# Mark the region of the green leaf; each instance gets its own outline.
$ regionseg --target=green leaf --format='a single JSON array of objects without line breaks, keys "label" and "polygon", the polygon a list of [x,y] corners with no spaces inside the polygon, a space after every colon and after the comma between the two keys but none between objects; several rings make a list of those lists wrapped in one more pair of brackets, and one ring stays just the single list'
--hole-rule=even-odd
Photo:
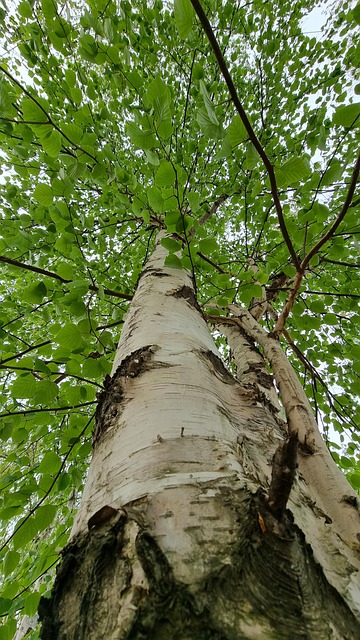
[{"label": "green leaf", "polygon": [[170,162],[162,161],[156,173],[155,178],[155,184],[159,187],[173,186],[175,182],[176,176],[173,166]]},{"label": "green leaf", "polygon": [[218,250],[218,246],[215,238],[211,237],[208,237],[199,241],[199,250],[203,253],[208,255]]},{"label": "green leaf", "polygon": [[153,107],[156,120],[161,123],[171,120],[171,94],[169,89],[160,76],[157,76],[150,84],[146,93],[146,98]]},{"label": "green leaf", "polygon": [[231,145],[233,147],[237,146],[248,138],[248,135],[245,127],[239,115],[235,115],[227,129],[227,135]]},{"label": "green leaf", "polygon": [[15,550],[23,548],[30,540],[34,539],[38,532],[38,531],[34,516],[30,516],[27,520],[23,519],[20,521],[18,529],[13,536],[13,546]]},{"label": "green leaf", "polygon": [[154,148],[157,144],[156,139],[154,133],[150,129],[144,130],[140,129],[140,127],[133,122],[129,122],[126,126],[126,132],[130,139],[133,144],[139,148],[144,150]]},{"label": "green leaf", "polygon": [[36,391],[36,382],[33,375],[30,373],[28,374],[21,375],[16,379],[11,388],[11,396],[18,399],[23,399],[32,398]]},{"label": "green leaf", "polygon": [[[0,616],[6,615],[9,611],[12,605],[12,600],[5,598],[0,598]],[[0,637],[1,639],[1,635]]]},{"label": "green leaf", "polygon": [[218,139],[222,136],[222,131],[221,126],[214,124],[213,120],[210,118],[208,113],[206,109],[199,109],[197,114],[196,119],[201,128],[203,132],[208,138]]},{"label": "green leaf", "polygon": [[340,466],[343,468],[348,469],[354,467],[354,461],[346,456],[341,456],[339,462]]},{"label": "green leaf", "polygon": [[165,266],[176,269],[182,269],[182,262],[180,258],[174,253],[169,253],[168,257],[167,255],[164,262]]},{"label": "green leaf", "polygon": [[30,303],[38,304],[42,302],[44,298],[47,294],[47,288],[44,282],[42,281],[29,286],[25,288],[22,294],[23,300]]},{"label": "green leaf", "polygon": [[155,213],[162,214],[164,211],[164,201],[162,197],[160,189],[155,186],[147,189],[147,195],[150,207],[152,208]]},{"label": "green leaf", "polygon": [[358,3],[352,11],[352,14],[354,19],[356,23],[360,25],[360,2],[358,2]]},{"label": "green leaf", "polygon": [[204,103],[208,118],[211,123],[216,125],[220,124],[216,116],[213,106],[213,104],[208,93],[205,85],[203,81],[201,79],[200,81],[200,92],[203,98]]},{"label": "green leaf", "polygon": [[21,108],[23,115],[24,120],[28,122],[42,123],[48,121],[48,116],[36,102],[30,98],[27,97],[22,100],[21,104]]},{"label": "green leaf", "polygon": [[40,204],[47,206],[51,205],[53,200],[53,193],[52,189],[48,184],[42,183],[37,183],[33,196],[36,201]]},{"label": "green leaf", "polygon": [[70,92],[72,100],[77,104],[81,104],[82,100],[82,93],[81,89],[77,87],[73,87]]},{"label": "green leaf", "polygon": [[356,472],[347,476],[348,479],[352,485],[356,490],[359,490],[360,488],[360,472]]},{"label": "green leaf", "polygon": [[24,17],[25,18],[31,18],[33,17],[33,13],[31,5],[26,1],[22,1],[19,5],[17,10],[20,16]]},{"label": "green leaf", "polygon": [[196,62],[193,66],[192,75],[195,80],[199,80],[203,78],[205,74],[203,66],[199,63]]},{"label": "green leaf", "polygon": [[170,253],[178,252],[182,248],[182,244],[181,242],[170,237],[166,237],[161,240],[161,245],[165,247]]},{"label": "green leaf", "polygon": [[54,452],[48,452],[42,459],[38,468],[38,473],[43,474],[48,474],[55,475],[59,471],[62,461],[61,457]]},{"label": "green leaf", "polygon": [[62,136],[58,131],[54,130],[46,137],[41,139],[41,143],[44,149],[49,156],[54,157],[58,156],[62,147]]},{"label": "green leaf", "polygon": [[329,186],[338,181],[342,178],[343,173],[343,169],[340,163],[334,160],[326,171],[322,178],[322,186]]},{"label": "green leaf", "polygon": [[34,592],[27,595],[24,601],[24,606],[23,613],[26,615],[30,616],[34,616],[37,612],[38,607],[41,595],[39,592]]},{"label": "green leaf", "polygon": [[28,438],[28,433],[26,429],[22,428],[18,428],[13,430],[12,435],[12,442],[16,444],[26,441]]},{"label": "green leaf", "polygon": [[[16,620],[12,619],[11,618],[8,622],[0,627],[0,640],[13,640],[14,637],[16,632],[17,626]],[[11,603],[12,605],[12,601],[10,601]],[[6,608],[5,611],[7,610]]]},{"label": "green leaf", "polygon": [[7,552],[7,553],[4,560],[4,575],[6,576],[10,574],[16,569],[19,564],[20,558],[20,554],[16,551],[11,550]]},{"label": "green leaf", "polygon": [[259,161],[259,155],[252,142],[248,141],[246,145],[246,151],[244,165],[244,169],[251,170],[255,169]]},{"label": "green leaf", "polygon": [[333,118],[333,123],[347,128],[351,126],[356,122],[358,127],[360,123],[360,102],[344,106],[339,106],[335,111]]},{"label": "green leaf", "polygon": [[311,216],[315,221],[325,221],[329,218],[330,214],[329,208],[325,205],[317,201],[316,201],[312,207]]},{"label": "green leaf", "polygon": [[57,8],[57,4],[55,0],[41,0],[41,6],[45,17],[49,19],[55,17],[56,17]]},{"label": "green leaf", "polygon": [[81,348],[83,344],[83,338],[81,333],[79,329],[76,325],[72,324],[67,324],[56,334],[55,339],[61,346],[69,349],[74,350]]},{"label": "green leaf", "polygon": [[307,157],[303,156],[304,157],[296,157],[289,160],[276,170],[277,181],[280,188],[286,187],[294,183],[304,179],[310,175],[311,169],[309,161]]},{"label": "green leaf", "polygon": [[195,12],[190,0],[174,0],[174,9],[175,21],[176,25],[180,38],[185,40],[188,36],[192,28]]},{"label": "green leaf", "polygon": [[44,531],[46,529],[51,525],[55,517],[58,510],[57,506],[53,505],[42,505],[36,509],[35,516],[36,525],[38,529],[38,532]]},{"label": "green leaf", "polygon": [[66,81],[70,88],[74,87],[76,84],[76,74],[73,69],[66,69],[65,72],[65,77]]},{"label": "green leaf", "polygon": [[36,392],[34,396],[34,404],[40,404],[45,405],[49,403],[56,398],[59,392],[59,388],[58,388],[57,384],[49,380],[44,380],[38,382],[36,386]]}]

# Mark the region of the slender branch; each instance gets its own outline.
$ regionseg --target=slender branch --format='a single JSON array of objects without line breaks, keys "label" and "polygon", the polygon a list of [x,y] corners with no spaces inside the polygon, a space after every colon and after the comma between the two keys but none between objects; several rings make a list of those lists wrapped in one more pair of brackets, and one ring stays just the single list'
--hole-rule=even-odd
[{"label": "slender branch", "polygon": [[210,210],[203,214],[198,221],[200,225],[201,225],[205,224],[208,219],[214,214],[215,214],[217,210],[225,200],[229,197],[228,194],[221,194],[223,195],[219,196],[211,207]]},{"label": "slender branch", "polygon": [[[17,267],[44,275],[58,280],[63,283],[71,283],[72,280],[65,279],[59,275],[53,272],[26,264],[14,259],[8,258],[4,256],[0,256],[0,262],[6,263]],[[119,292],[106,288],[104,288],[104,294],[128,300],[132,300],[133,295]],[[89,285],[89,290],[96,292],[99,292],[99,287],[95,285]]]},{"label": "slender branch", "polygon": [[[41,379],[45,379],[55,375],[59,377],[54,381],[57,385],[64,379],[69,377],[98,387],[103,390],[103,385],[91,380],[77,375],[59,371],[51,371],[50,373],[43,376],[44,377],[37,376]],[[17,366],[13,365],[5,366],[0,363],[0,370],[3,369],[14,371],[26,371],[31,372],[34,374],[43,372],[42,369],[36,368]]]},{"label": "slender branch", "polygon": [[72,280],[65,279],[59,275],[53,272],[47,270],[23,263],[15,259],[12,259],[5,256],[0,256],[0,262],[1,262],[17,267],[44,275],[58,280],[63,283],[68,283]]},{"label": "slender branch", "polygon": [[274,169],[265,151],[255,133],[240,100],[221,50],[209,21],[205,13],[199,0],[190,0],[197,14],[218,62],[219,67],[227,85],[234,105],[247,131],[250,140],[256,149],[264,164],[268,174],[270,182],[272,196],[276,209],[281,231],[294,264],[298,270],[300,266],[298,258],[288,233],[284,218],[283,212],[278,193]]},{"label": "slender branch", "polygon": [[321,257],[321,262],[331,263],[332,264],[339,265],[352,268],[358,268],[360,267],[360,263],[350,263],[341,261],[333,260],[323,257]]},{"label": "slender branch", "polygon": [[325,292],[317,291],[307,290],[301,293],[308,294],[312,294],[328,296],[341,297],[346,297],[355,299],[359,299],[360,295],[355,294],[331,292]]},{"label": "slender branch", "polygon": [[[319,295],[339,297],[346,297],[355,299],[359,299],[360,295],[347,293],[342,293],[326,291],[303,290],[301,295],[311,294],[315,295]],[[272,292],[273,291],[277,292],[282,291],[289,291],[289,287],[282,287],[278,288],[266,287],[266,291]],[[350,266],[355,266],[354,264]]]},{"label": "slender branch", "polygon": [[91,401],[75,405],[70,405],[59,407],[50,407],[33,409],[18,411],[14,411],[0,414],[0,417],[3,418],[9,417],[17,415],[23,415],[35,413],[47,412],[51,412],[68,411],[77,408],[81,408],[87,406],[94,405],[92,404],[97,404],[97,400],[93,400],[95,401]]},{"label": "slender branch", "polygon": [[330,228],[309,252],[302,262],[301,267],[303,272],[311,259],[320,249],[334,234],[336,230],[344,218],[351,204],[360,172],[360,154],[359,154],[356,161],[352,174],[348,191],[344,204],[338,216]]},{"label": "slender branch", "polygon": [[345,201],[339,214],[334,222],[329,229],[307,254],[301,263],[291,288],[289,297],[276,324],[272,335],[277,338],[283,330],[301,285],[302,280],[304,276],[306,268],[312,258],[320,249],[334,234],[336,230],[344,218],[351,204],[360,172],[360,154],[359,154],[354,167],[347,195]]},{"label": "slender branch", "polygon": [[[107,288],[103,288],[104,294],[123,299],[131,301],[133,297],[133,295],[131,294],[127,294],[119,292]],[[89,290],[96,292],[100,291],[99,290],[99,287],[94,285],[89,285]]]},{"label": "slender branch", "polygon": [[45,126],[43,125],[49,126],[51,123],[48,121],[38,122],[40,121],[34,121],[16,120],[11,118],[7,118],[2,116],[0,116],[0,121],[2,121],[9,122],[13,124],[30,125],[40,125]]},{"label": "slender branch", "polygon": [[197,252],[197,255],[203,260],[215,268],[219,273],[224,274],[229,274],[229,272],[223,269],[209,258],[206,256],[201,252]]},{"label": "slender branch", "polygon": [[98,331],[114,327],[124,323],[124,319],[116,321],[115,322],[103,325],[100,325],[95,328],[96,331]]},{"label": "slender branch", "polygon": [[24,351],[14,355],[10,357],[0,361],[0,365],[2,365],[10,361],[21,357],[29,352],[47,345],[51,343],[51,340],[47,340],[45,341],[37,344],[30,347]]}]

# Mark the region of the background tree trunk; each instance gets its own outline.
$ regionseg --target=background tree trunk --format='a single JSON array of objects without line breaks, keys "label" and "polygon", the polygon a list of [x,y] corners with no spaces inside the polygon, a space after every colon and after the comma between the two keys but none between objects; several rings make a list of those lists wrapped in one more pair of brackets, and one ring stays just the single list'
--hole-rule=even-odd
[{"label": "background tree trunk", "polygon": [[[271,509],[268,500],[275,451],[287,440],[287,426],[280,418],[269,379],[261,382],[270,392],[262,394],[250,378],[236,380],[223,364],[197,302],[191,277],[186,271],[164,268],[165,251],[160,242],[142,274],[123,329],[110,380],[99,398],[90,471],[69,544],[64,550],[51,600],[41,599],[42,640],[196,639],[297,639],[360,638],[359,550],[338,536],[336,526],[313,500],[311,490],[301,476],[295,481],[287,508]],[[243,372],[255,365],[245,340],[239,338],[237,356]],[[290,458],[280,463],[283,472]],[[355,501],[349,488],[349,502]],[[261,364],[260,353],[254,358]]]}]

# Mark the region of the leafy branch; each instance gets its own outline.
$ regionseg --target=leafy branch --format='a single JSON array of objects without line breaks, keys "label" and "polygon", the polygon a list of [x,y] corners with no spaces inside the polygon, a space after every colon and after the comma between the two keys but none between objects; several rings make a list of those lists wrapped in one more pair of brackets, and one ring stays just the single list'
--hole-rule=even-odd
[{"label": "leafy branch", "polygon": [[190,0],[197,14],[210,43],[217,60],[219,67],[227,85],[234,105],[244,125],[250,140],[261,158],[267,171],[269,177],[272,197],[275,205],[281,231],[295,267],[300,268],[298,257],[292,243],[286,226],[281,203],[279,197],[274,168],[262,145],[257,137],[240,100],[218,42],[206,15],[199,0]]},{"label": "leafy branch", "polygon": [[[7,264],[27,270],[38,273],[42,275],[56,279],[61,282],[66,284],[72,282],[72,280],[64,278],[58,274],[47,270],[23,263],[17,260],[9,258],[5,256],[0,256],[0,261]],[[103,289],[104,294],[128,300],[132,300],[133,295],[119,292],[106,288]],[[91,291],[98,292],[100,288],[95,285],[89,285],[89,290]]]},{"label": "leafy branch", "polygon": [[70,446],[63,458],[59,469],[55,475],[49,487],[46,491],[44,495],[37,503],[29,512],[21,522],[16,526],[12,532],[8,537],[0,548],[0,552],[5,548],[12,539],[17,532],[25,523],[36,511],[40,507],[50,494],[65,465],[67,460],[76,444],[83,435],[95,416],[95,412],[94,412],[72,444]]},{"label": "leafy branch", "polygon": [[354,194],[360,171],[360,153],[355,163],[350,182],[346,198],[341,210],[337,217],[329,229],[307,254],[301,263],[295,277],[293,285],[291,289],[289,297],[280,315],[272,333],[274,337],[278,337],[282,332],[299,290],[307,267],[310,261],[327,241],[334,235],[336,230],[344,218],[351,205],[352,199]]},{"label": "leafy branch", "polygon": [[[102,389],[103,385],[96,382],[92,380],[73,374],[67,372],[57,371],[52,371],[44,376],[39,376],[40,379],[45,379],[55,375],[59,377],[54,381],[57,384],[66,378],[72,378],[90,384],[94,385]],[[44,370],[35,367],[31,368],[30,367],[16,366],[5,366],[0,363],[0,369],[4,369],[13,371],[27,371],[33,373],[40,373]]]},{"label": "leafy branch", "polygon": [[51,126],[62,135],[64,139],[76,149],[80,151],[96,162],[97,162],[96,157],[72,141],[61,129],[53,120],[46,110],[38,100],[11,74],[2,66],[0,64],[0,70],[15,84],[16,84],[27,97],[32,100],[43,113],[48,120],[45,122],[36,122],[35,125],[42,125],[46,124]]},{"label": "leafy branch", "polygon": [[59,407],[49,407],[33,409],[18,411],[13,411],[0,414],[0,417],[9,417],[17,415],[21,415],[22,416],[26,414],[38,413],[47,412],[51,412],[68,411],[72,409],[85,407],[90,405],[97,404],[97,400],[93,400],[95,401],[91,401],[75,405],[70,405]]}]

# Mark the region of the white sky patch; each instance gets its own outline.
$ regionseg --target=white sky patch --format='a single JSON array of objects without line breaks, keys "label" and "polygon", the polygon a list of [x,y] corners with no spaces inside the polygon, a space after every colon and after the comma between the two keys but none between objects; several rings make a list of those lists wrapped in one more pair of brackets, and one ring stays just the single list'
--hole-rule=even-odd
[{"label": "white sky patch", "polygon": [[301,22],[301,27],[304,34],[320,39],[322,32],[322,28],[325,24],[327,19],[323,7],[316,7],[306,16],[305,16]]}]

